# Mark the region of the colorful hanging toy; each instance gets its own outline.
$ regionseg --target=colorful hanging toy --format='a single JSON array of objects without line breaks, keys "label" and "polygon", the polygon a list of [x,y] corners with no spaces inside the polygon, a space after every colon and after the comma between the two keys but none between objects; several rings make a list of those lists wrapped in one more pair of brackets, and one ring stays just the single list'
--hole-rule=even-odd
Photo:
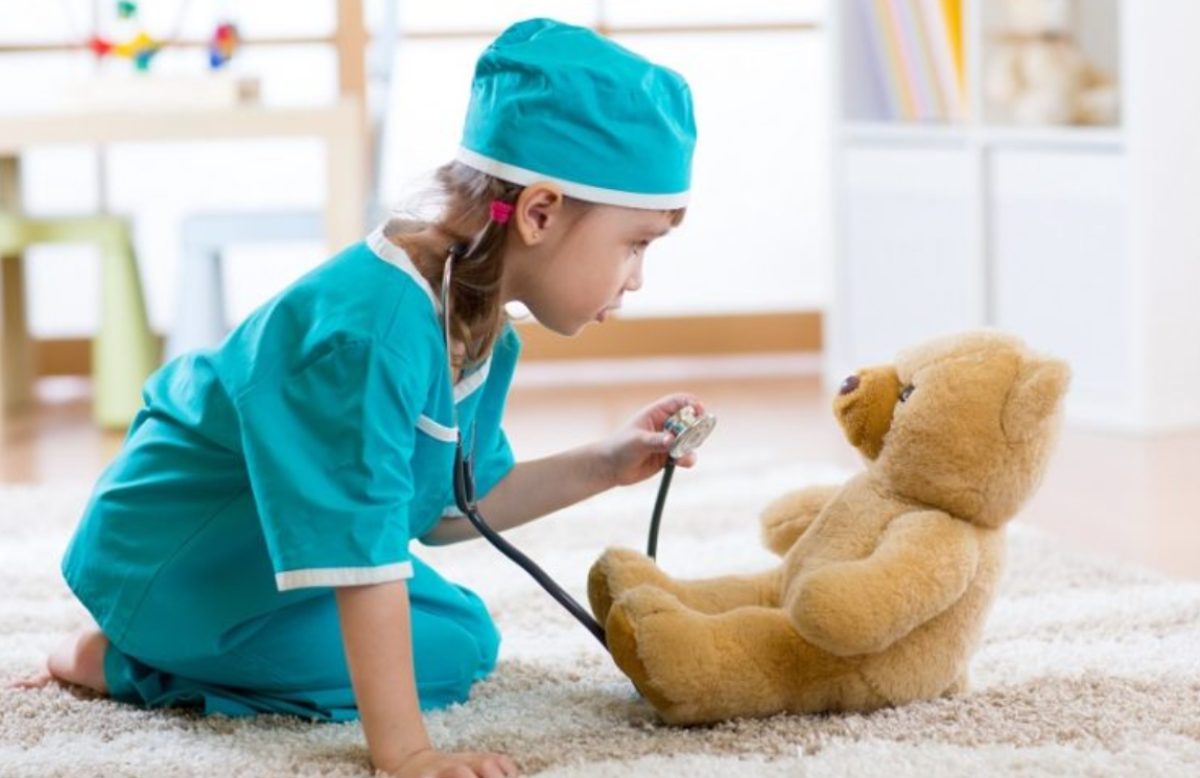
[{"label": "colorful hanging toy", "polygon": [[[143,30],[139,30],[132,38],[123,42],[115,43],[98,35],[92,35],[89,41],[89,48],[99,57],[112,55],[131,60],[138,71],[148,71],[151,62],[163,46],[163,42],[152,37]],[[119,19],[137,23],[138,19],[138,4],[129,0],[120,0],[116,5],[116,14]]]},{"label": "colorful hanging toy", "polygon": [[162,49],[162,43],[152,38],[142,30],[132,39],[123,43],[115,44],[95,35],[89,42],[89,47],[98,56],[105,56],[110,54],[132,60],[139,71],[148,71],[152,58]]},{"label": "colorful hanging toy", "polygon": [[[176,30],[170,39],[158,39],[151,36],[143,29],[139,29],[132,37],[123,42],[116,43],[95,33],[88,39],[88,46],[97,57],[115,56],[130,60],[139,71],[148,71],[152,61],[160,50],[178,38],[178,32],[186,13],[188,2],[184,3],[176,18]],[[209,64],[212,69],[220,69],[228,63],[240,46],[241,40],[237,28],[232,22],[223,21],[216,27],[207,47]],[[116,15],[120,20],[137,24],[139,20],[139,4],[130,0],[119,0],[116,4]]]},{"label": "colorful hanging toy", "polygon": [[209,62],[212,69],[219,69],[228,63],[240,45],[240,36],[236,27],[233,23],[225,21],[219,24],[214,32],[209,45]]}]

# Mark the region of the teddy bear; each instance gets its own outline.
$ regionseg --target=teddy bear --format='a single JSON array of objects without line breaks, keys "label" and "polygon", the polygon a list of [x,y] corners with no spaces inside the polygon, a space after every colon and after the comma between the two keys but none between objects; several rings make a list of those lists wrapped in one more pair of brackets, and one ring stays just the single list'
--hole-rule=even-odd
[{"label": "teddy bear", "polygon": [[1074,6],[1071,0],[1008,0],[1004,4],[1007,21],[1007,33],[994,40],[988,59],[985,88],[988,99],[1015,123],[1029,125],[1057,125],[1068,124],[1111,125],[1117,121],[1119,97],[1115,81],[1089,61],[1072,35]]},{"label": "teddy bear", "polygon": [[668,724],[689,725],[788,712],[865,711],[966,691],[969,664],[1001,573],[1006,524],[1037,488],[1056,440],[1070,371],[1062,360],[1034,353],[1017,337],[988,329],[940,337],[901,353],[893,363],[863,369],[845,380],[834,400],[834,414],[850,444],[862,455],[864,469],[841,485],[813,486],[778,497],[761,512],[762,540],[782,561],[764,572],[699,580],[676,580],[641,553],[611,547],[593,564],[588,577],[588,596],[614,661]]}]

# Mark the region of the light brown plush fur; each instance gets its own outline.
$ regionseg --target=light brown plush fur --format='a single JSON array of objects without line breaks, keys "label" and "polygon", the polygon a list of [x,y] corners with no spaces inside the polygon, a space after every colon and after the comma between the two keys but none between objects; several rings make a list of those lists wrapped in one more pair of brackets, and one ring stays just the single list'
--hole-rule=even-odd
[{"label": "light brown plush fur", "polygon": [[1070,376],[1065,363],[1031,353],[1017,338],[982,330],[937,340],[901,354],[896,363],[863,370],[845,384],[833,407],[849,441],[865,456],[866,470],[840,486],[807,488],[778,498],[761,515],[764,544],[783,557],[781,565],[759,574],[693,581],[673,580],[641,553],[611,548],[591,568],[588,593],[595,616],[606,626],[609,648],[617,664],[669,724],[694,724],[782,712],[861,711],[959,692],[966,689],[968,662],[980,634],[1000,574],[1004,545],[1003,527],[1036,488],[1057,435],[1061,404]]}]

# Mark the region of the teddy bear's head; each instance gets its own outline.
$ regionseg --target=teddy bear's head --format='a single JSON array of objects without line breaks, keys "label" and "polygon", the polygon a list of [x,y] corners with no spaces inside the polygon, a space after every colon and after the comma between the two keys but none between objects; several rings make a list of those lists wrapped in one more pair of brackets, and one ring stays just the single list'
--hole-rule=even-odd
[{"label": "teddy bear's head", "polygon": [[1069,382],[1069,369],[1062,361],[1032,353],[1018,338],[992,331],[974,331],[929,342],[900,354],[895,364],[864,369],[846,379],[833,405],[848,440],[867,458],[872,475],[898,497],[940,509],[982,526],[998,527],[1009,519],[1037,486],[1057,436],[1062,400]]}]

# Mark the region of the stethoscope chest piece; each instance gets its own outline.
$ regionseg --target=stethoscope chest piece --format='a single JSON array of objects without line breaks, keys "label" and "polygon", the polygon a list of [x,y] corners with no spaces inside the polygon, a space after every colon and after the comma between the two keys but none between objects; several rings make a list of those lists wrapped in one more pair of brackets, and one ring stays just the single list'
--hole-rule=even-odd
[{"label": "stethoscope chest piece", "polygon": [[716,417],[711,415],[696,416],[695,410],[690,406],[685,406],[666,420],[663,428],[674,435],[675,439],[668,455],[675,460],[682,459],[699,447],[712,432],[716,423]]}]

